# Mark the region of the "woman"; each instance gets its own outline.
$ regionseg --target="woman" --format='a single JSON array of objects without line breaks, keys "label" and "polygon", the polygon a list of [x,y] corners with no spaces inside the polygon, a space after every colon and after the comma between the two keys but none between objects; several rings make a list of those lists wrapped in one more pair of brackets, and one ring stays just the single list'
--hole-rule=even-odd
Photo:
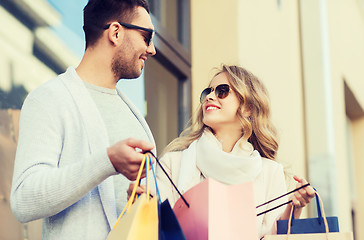
[{"label": "woman", "polygon": [[[179,189],[183,193],[206,178],[210,177],[227,184],[237,184],[253,180],[255,195],[255,204],[259,205],[287,192],[283,168],[275,159],[278,147],[277,135],[274,127],[270,119],[270,112],[269,99],[265,87],[255,76],[241,67],[223,65],[220,71],[214,76],[209,85],[201,94],[197,117],[192,120],[191,126],[182,132],[180,136],[170,143],[165,150],[161,162]],[[299,217],[304,206],[314,197],[314,190],[310,187],[305,187],[290,197],[293,203],[262,215],[257,218],[258,229],[260,237],[277,232],[275,224],[278,219],[288,219],[292,205],[295,205],[295,217]],[[179,196],[163,172],[157,168],[157,178],[159,188],[162,198],[168,198],[172,206],[177,200]],[[288,200],[281,199],[258,209],[262,212]],[[294,176],[298,187],[307,183],[305,179]]]}]

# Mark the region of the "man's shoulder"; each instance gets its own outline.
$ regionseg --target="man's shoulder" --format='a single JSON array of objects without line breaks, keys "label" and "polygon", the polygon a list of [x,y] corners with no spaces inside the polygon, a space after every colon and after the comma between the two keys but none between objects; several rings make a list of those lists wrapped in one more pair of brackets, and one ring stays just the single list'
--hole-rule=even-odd
[{"label": "man's shoulder", "polygon": [[65,72],[47,81],[40,85],[30,92],[27,98],[32,99],[32,98],[41,100],[45,100],[48,98],[54,99],[58,96],[60,96],[64,95],[66,88],[62,80],[65,76],[67,72]]}]

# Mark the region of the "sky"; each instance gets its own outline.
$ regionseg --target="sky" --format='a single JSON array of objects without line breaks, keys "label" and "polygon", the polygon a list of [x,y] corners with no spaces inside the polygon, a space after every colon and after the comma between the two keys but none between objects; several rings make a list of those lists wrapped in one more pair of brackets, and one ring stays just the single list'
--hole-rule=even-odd
[{"label": "sky", "polygon": [[[54,32],[58,35],[69,48],[80,58],[81,58],[84,52],[85,46],[85,42],[84,33],[82,28],[83,24],[83,7],[87,4],[88,0],[48,0],[52,7],[53,7],[60,13],[62,20],[61,24],[53,27]],[[132,101],[143,115],[145,115],[145,106],[144,83],[144,79],[143,74],[137,79],[131,80],[120,80],[116,86],[121,89]]]},{"label": "sky", "polygon": [[80,58],[83,54],[85,46],[84,39],[84,34],[82,29],[83,23],[83,8],[86,4],[88,0],[61,0],[63,1],[55,0],[47,0],[60,14],[62,19],[62,24],[58,26],[53,27],[53,29],[56,33],[75,54]]}]

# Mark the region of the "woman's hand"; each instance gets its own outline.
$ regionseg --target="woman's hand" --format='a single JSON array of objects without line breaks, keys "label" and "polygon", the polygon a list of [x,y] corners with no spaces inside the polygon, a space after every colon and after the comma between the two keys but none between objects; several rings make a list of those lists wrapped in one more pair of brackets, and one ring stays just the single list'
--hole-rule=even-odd
[{"label": "woman's hand", "polygon": [[[307,186],[307,187],[301,189],[297,191],[292,195],[291,194],[290,200],[292,200],[292,205],[296,208],[294,209],[299,209],[305,207],[309,202],[310,204],[311,199],[315,197],[315,191],[311,186]],[[294,176],[294,179],[297,181],[296,188],[298,188],[308,183],[306,180],[297,176]]]},{"label": "woman's hand", "polygon": [[[287,220],[290,215],[291,209],[294,205],[295,209],[294,214],[295,218],[299,218],[301,214],[303,207],[304,207],[309,203],[310,203],[311,199],[315,197],[315,191],[311,186],[307,186],[295,192],[290,196],[289,200],[292,200],[292,203],[288,205],[284,213],[281,218]],[[308,183],[304,178],[301,178],[297,176],[294,176],[294,180],[297,181],[296,188],[298,188]]]},{"label": "woman's hand", "polygon": [[[129,201],[129,197],[130,198],[135,185],[135,183],[130,183],[129,187],[127,191],[127,198]],[[139,186],[137,186],[136,193],[138,195],[140,195],[144,193],[145,191],[145,186],[143,185]],[[135,200],[135,199],[134,197],[133,204]]]}]

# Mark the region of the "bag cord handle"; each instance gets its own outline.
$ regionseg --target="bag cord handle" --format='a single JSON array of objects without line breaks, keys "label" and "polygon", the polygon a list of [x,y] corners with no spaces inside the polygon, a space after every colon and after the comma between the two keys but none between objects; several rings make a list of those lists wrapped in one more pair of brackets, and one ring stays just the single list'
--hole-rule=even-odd
[{"label": "bag cord handle", "polygon": [[[124,215],[125,211],[127,212],[129,211],[129,207],[131,206],[133,202],[135,197],[136,197],[136,192],[138,185],[139,184],[135,184],[131,195],[128,201],[118,218],[114,226],[114,229],[119,222],[122,216]],[[144,165],[146,161],[146,154],[145,156],[144,154],[143,159],[139,168],[139,171],[136,179],[135,182],[138,183],[140,182],[141,176],[144,166]],[[148,178],[147,180],[147,193],[149,189]],[[147,168],[149,165],[147,161],[147,163]],[[149,195],[150,194],[146,195],[149,196]],[[149,197],[148,198],[149,200]]]},{"label": "bag cord handle", "polygon": [[[310,185],[310,183],[308,183],[304,185],[295,189],[280,196],[266,202],[260,205],[256,206],[256,208],[258,208],[265,205],[277,200],[285,196],[297,191]],[[265,211],[257,214],[257,216],[259,216],[266,213],[276,209],[287,204],[291,203],[293,201],[291,200],[289,201],[272,208]]]},{"label": "bag cord handle", "polygon": [[184,202],[189,209],[189,204],[183,196],[175,185],[173,181],[165,170],[156,156],[150,151],[146,151],[143,153],[150,153],[156,160],[156,161],[163,171],[164,173],[167,177],[173,186]]},{"label": "bag cord handle", "polygon": [[158,199],[159,203],[163,203],[161,202],[161,198],[157,182],[156,176],[152,162],[152,161],[151,157],[149,153],[146,153],[148,156],[149,161],[151,166],[153,178],[154,178],[156,190],[158,197]]}]

